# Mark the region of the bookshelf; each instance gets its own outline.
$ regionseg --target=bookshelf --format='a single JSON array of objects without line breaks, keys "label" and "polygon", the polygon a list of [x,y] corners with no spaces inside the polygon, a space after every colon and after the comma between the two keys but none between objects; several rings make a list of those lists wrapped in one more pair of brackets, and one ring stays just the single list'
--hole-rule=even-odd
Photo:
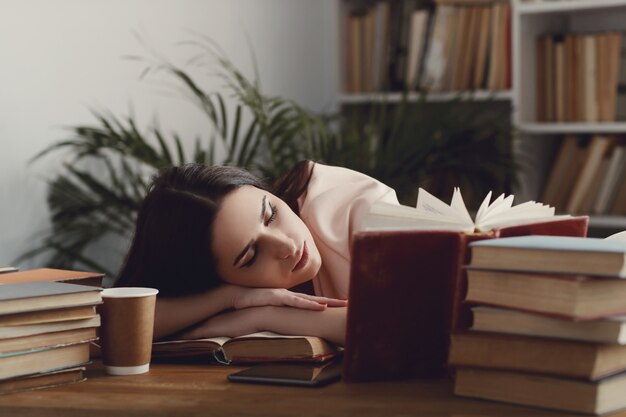
[{"label": "bookshelf", "polygon": [[[511,88],[491,90],[484,87],[473,91],[454,91],[432,92],[424,97],[425,101],[434,103],[457,99],[466,100],[470,105],[489,101],[512,107],[511,115],[515,131],[513,147],[521,165],[520,184],[515,191],[520,200],[540,200],[563,135],[589,135],[598,134],[617,135],[626,134],[626,121],[608,122],[546,122],[537,120],[537,78],[536,45],[538,36],[550,33],[589,33],[611,31],[626,31],[626,0],[541,0],[533,1],[511,0]],[[347,92],[344,87],[337,95],[337,102],[342,106],[399,102],[404,98],[400,92]],[[590,235],[603,236],[626,229],[626,216],[592,215],[590,223]],[[354,4],[363,5],[359,0],[339,0],[342,76],[346,68],[346,17]],[[484,5],[490,2],[483,0],[461,0],[456,4],[473,5]],[[416,92],[407,95],[408,102],[420,100],[421,95]],[[433,3],[448,4],[452,1],[441,0]],[[371,0],[370,5],[380,3]]]},{"label": "bookshelf", "polygon": [[[537,120],[537,61],[536,40],[538,36],[549,33],[569,33],[580,34],[611,31],[626,31],[626,0],[576,0],[525,2],[515,0],[512,14],[513,22],[512,40],[513,58],[513,86],[512,93],[513,121],[518,130],[518,147],[538,159],[534,166],[527,166],[522,172],[527,198],[540,198],[556,153],[557,145],[561,137],[568,134],[581,135],[605,134],[612,135],[626,134],[626,122],[545,122]],[[606,215],[590,215],[590,235],[601,237],[626,229],[626,217]]]}]

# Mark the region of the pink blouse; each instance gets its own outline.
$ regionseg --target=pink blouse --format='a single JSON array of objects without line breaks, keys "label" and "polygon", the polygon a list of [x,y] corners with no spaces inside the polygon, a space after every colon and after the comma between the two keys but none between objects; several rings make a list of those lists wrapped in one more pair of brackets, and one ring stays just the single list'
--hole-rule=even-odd
[{"label": "pink blouse", "polygon": [[307,191],[298,201],[300,209],[300,216],[311,232],[322,259],[322,265],[318,276],[313,279],[314,288],[316,295],[337,298],[348,298],[350,263],[351,256],[350,247],[352,235],[360,229],[362,216],[367,213],[372,203],[380,201],[395,204],[399,204],[394,190],[382,183],[364,174],[346,168],[323,165],[316,162]]}]

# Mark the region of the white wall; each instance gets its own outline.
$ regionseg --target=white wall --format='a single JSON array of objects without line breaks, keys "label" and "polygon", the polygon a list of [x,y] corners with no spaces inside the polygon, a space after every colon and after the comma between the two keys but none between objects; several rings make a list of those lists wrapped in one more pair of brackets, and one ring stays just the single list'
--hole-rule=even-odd
[{"label": "white wall", "polygon": [[[56,154],[29,165],[28,160],[50,144],[68,136],[63,127],[94,122],[88,108],[107,109],[118,115],[127,115],[130,107],[146,127],[155,117],[164,131],[177,131],[190,142],[196,136],[207,132],[206,122],[189,103],[164,96],[158,84],[138,80],[142,65],[123,59],[123,55],[148,53],[132,34],[138,31],[152,48],[175,61],[189,55],[184,48],[175,44],[192,38],[190,31],[202,33],[216,40],[240,69],[252,77],[252,64],[246,33],[256,54],[264,92],[293,98],[311,110],[322,111],[332,109],[337,85],[337,5],[333,0],[0,0],[0,263],[10,263],[22,253],[38,244],[38,233],[49,226],[45,195],[45,184],[62,160],[62,155]],[[38,267],[41,260],[19,263],[20,268]],[[219,80],[205,78],[208,87],[220,88]],[[116,263],[115,256],[103,262]],[[121,254],[127,248],[117,248]]]}]

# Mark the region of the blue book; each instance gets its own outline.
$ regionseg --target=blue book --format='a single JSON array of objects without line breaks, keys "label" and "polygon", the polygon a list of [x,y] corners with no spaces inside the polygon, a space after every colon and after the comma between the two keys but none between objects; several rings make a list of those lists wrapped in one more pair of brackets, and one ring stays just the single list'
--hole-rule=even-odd
[{"label": "blue book", "polygon": [[550,236],[523,236],[479,241],[471,243],[471,261],[470,266],[473,268],[556,273],[606,276],[626,278],[626,241],[610,240],[591,238]]}]

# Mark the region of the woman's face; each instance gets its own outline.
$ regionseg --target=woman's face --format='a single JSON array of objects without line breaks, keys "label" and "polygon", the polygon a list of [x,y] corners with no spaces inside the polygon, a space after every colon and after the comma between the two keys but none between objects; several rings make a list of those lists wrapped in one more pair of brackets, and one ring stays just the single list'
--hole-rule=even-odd
[{"label": "woman's face", "polygon": [[214,221],[211,247],[217,261],[217,271],[225,282],[236,285],[258,287],[289,288],[313,278],[318,272],[321,266],[321,257],[310,232],[303,222],[282,200],[270,193],[252,186],[243,186],[226,195]]}]

